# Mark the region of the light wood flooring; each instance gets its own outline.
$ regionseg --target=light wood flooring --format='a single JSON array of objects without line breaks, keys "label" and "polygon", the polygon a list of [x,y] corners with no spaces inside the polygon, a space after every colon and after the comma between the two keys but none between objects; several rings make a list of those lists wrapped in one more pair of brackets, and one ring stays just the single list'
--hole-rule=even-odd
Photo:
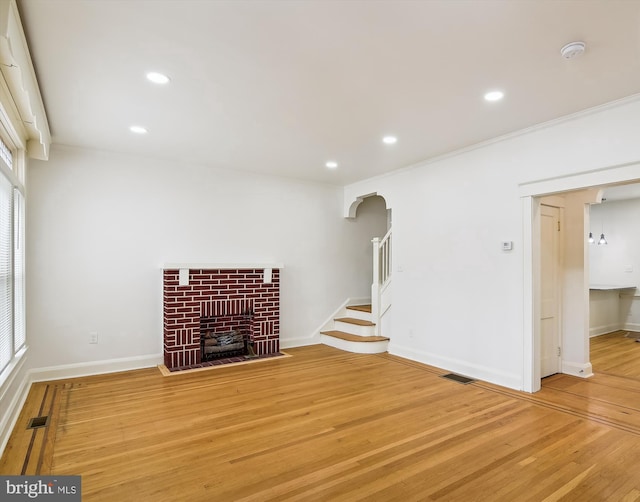
[{"label": "light wood flooring", "polygon": [[[123,373],[35,384],[0,464],[0,474],[82,474],[83,501],[359,501],[640,501],[640,380],[597,371],[596,377],[586,380],[559,375],[545,379],[542,391],[531,396],[482,382],[463,385],[439,377],[447,372],[386,354],[373,355],[352,354],[322,345],[287,350],[292,357],[164,378],[156,368]],[[50,426],[25,432],[27,418],[49,413]]]},{"label": "light wood flooring", "polygon": [[[590,341],[590,355],[592,364],[598,373],[602,373],[613,374],[619,376],[640,379],[640,343],[635,341],[635,338],[625,336],[629,331],[617,331],[612,333],[591,338]],[[635,333],[636,336],[640,336],[640,333]]]}]

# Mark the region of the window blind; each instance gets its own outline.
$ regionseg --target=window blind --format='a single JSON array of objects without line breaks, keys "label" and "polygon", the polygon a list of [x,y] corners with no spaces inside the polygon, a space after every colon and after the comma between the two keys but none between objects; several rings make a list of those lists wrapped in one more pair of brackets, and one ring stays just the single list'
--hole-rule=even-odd
[{"label": "window blind", "polygon": [[14,207],[13,219],[14,227],[14,239],[13,266],[14,324],[14,352],[20,350],[25,344],[26,339],[25,326],[25,276],[24,272],[25,266],[25,203],[24,198],[18,189],[14,189],[13,193]]},{"label": "window blind", "polygon": [[12,271],[12,198],[13,188],[11,183],[0,173],[0,372],[4,369],[13,357],[14,352],[12,331],[13,327]]}]

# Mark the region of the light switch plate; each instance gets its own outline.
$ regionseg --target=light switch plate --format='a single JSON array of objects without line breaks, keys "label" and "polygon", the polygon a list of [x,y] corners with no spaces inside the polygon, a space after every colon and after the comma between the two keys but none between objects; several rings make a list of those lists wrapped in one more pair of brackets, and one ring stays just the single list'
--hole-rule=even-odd
[{"label": "light switch plate", "polygon": [[511,241],[502,241],[502,250],[505,251],[509,251],[513,249],[513,242]]}]

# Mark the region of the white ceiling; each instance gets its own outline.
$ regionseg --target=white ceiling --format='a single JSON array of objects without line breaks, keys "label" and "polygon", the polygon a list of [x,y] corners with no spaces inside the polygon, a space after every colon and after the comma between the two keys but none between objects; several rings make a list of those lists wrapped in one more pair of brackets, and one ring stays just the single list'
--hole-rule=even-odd
[{"label": "white ceiling", "polygon": [[[219,167],[253,171],[339,184],[348,183],[399,168],[517,130],[640,92],[640,1],[592,0],[467,0],[260,0],[26,0],[18,1],[55,143],[167,158]],[[570,61],[560,57],[559,48],[576,39],[587,43],[586,53]],[[167,87],[152,86],[144,77],[149,70],[163,71],[173,79]],[[506,93],[504,101],[489,104],[481,98],[486,91],[498,88]],[[127,128],[136,123],[149,129],[146,136],[134,136]],[[382,145],[381,137],[392,133],[399,138],[397,145]],[[334,172],[323,167],[328,159],[341,165]]]}]

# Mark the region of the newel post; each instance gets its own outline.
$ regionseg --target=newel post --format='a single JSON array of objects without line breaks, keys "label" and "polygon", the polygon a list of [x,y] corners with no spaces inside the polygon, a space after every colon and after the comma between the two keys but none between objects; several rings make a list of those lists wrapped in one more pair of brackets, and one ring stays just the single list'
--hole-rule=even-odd
[{"label": "newel post", "polygon": [[372,239],[373,251],[373,279],[371,289],[371,305],[372,321],[376,324],[375,329],[376,335],[379,334],[380,295],[380,238],[376,237]]}]

